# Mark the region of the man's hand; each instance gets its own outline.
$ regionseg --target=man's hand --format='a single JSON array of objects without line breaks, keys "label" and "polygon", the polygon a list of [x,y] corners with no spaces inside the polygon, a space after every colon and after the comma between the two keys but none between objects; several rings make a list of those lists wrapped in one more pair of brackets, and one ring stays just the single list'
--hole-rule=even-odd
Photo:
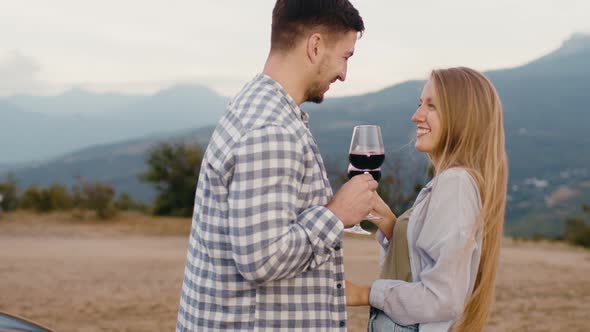
[{"label": "man's hand", "polygon": [[362,306],[369,305],[370,287],[357,285],[345,279],[345,284],[346,302],[347,306]]},{"label": "man's hand", "polygon": [[345,228],[350,227],[358,223],[374,208],[375,202],[375,196],[374,192],[378,184],[369,173],[355,176],[343,185],[326,207],[332,211],[342,222]]}]

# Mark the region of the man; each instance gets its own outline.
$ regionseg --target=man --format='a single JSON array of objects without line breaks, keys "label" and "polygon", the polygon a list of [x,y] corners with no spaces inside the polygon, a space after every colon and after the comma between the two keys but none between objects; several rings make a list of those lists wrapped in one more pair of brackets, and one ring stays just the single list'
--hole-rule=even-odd
[{"label": "man", "polygon": [[353,54],[358,34],[364,30],[364,24],[356,9],[347,0],[277,0],[273,11],[271,49],[262,74],[256,75],[230,103],[213,135],[204,156],[196,192],[194,212],[176,331],[252,330],[319,331],[346,330],[346,314],[341,243],[343,229],[357,223],[373,209],[373,192],[378,185],[369,174],[354,177],[333,197],[320,154],[307,125],[307,115],[298,106],[306,101],[321,102],[331,83],[346,79],[347,61]]}]

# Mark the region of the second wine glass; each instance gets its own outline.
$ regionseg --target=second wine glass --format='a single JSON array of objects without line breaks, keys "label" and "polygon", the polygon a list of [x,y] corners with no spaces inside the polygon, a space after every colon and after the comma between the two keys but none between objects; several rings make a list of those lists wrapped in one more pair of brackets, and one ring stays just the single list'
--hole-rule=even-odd
[{"label": "second wine glass", "polygon": [[[348,174],[349,178],[362,173],[370,173],[377,182],[381,176],[381,171],[380,167],[383,163],[385,158],[384,151],[384,147],[380,127],[376,125],[360,125],[354,127],[349,152],[349,158],[350,164],[348,170]],[[372,234],[361,228],[360,224],[357,224],[349,229],[345,229],[346,232],[361,234]],[[381,219],[369,213],[365,219]]]}]

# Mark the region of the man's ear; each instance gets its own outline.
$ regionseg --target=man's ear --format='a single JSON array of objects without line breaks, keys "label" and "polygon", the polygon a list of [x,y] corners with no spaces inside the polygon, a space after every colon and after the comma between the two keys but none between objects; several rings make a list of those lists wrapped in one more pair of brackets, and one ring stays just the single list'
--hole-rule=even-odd
[{"label": "man's ear", "polygon": [[307,46],[306,50],[309,61],[313,64],[319,63],[320,60],[323,55],[325,45],[325,41],[323,36],[319,33],[313,33],[308,37],[307,42]]}]

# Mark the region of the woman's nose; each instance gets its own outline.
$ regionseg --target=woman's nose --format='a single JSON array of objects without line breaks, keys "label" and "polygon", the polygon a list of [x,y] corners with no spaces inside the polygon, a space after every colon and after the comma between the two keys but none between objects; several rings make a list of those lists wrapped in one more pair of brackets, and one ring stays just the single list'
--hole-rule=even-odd
[{"label": "woman's nose", "polygon": [[415,123],[420,122],[425,120],[424,112],[422,110],[420,106],[415,112],[412,117],[411,120]]}]

